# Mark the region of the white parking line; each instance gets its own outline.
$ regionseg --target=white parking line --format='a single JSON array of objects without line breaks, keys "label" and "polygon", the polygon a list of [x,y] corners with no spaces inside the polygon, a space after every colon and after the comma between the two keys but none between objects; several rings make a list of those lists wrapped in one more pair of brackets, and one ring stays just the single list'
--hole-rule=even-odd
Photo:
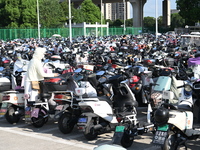
[{"label": "white parking line", "polygon": [[65,139],[57,138],[46,137],[45,135],[45,137],[37,134],[33,134],[27,133],[20,131],[13,130],[9,128],[0,127],[0,130],[6,132],[4,131],[20,135],[34,138],[48,141],[58,143],[69,145],[76,147],[78,147],[88,149],[90,150],[94,148],[95,147],[97,146],[95,145],[91,145],[76,141],[72,142],[73,141],[69,141]]}]

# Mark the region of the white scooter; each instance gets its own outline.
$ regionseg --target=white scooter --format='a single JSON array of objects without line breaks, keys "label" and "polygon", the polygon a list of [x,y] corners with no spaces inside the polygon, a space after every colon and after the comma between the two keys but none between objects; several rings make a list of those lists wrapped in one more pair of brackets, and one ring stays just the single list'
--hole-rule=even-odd
[{"label": "white scooter", "polygon": [[[108,83],[111,83],[113,86],[114,95],[112,99],[106,99],[103,97],[93,97],[85,98],[83,95],[86,93],[85,88],[76,88],[76,94],[80,96],[79,101],[79,105],[82,111],[82,115],[79,119],[77,125],[78,129],[83,132],[86,139],[88,140],[92,140],[96,139],[99,134],[114,130],[121,120],[125,118],[126,119],[125,123],[130,123],[133,128],[127,128],[124,126],[118,126],[119,129],[122,133],[122,137],[120,137],[120,142],[123,147],[130,147],[132,144],[135,136],[141,131],[138,126],[137,115],[136,108],[138,104],[133,93],[132,92],[127,83],[128,79],[125,80],[124,74],[120,74],[109,78]],[[144,130],[144,128],[141,129]]]},{"label": "white scooter", "polygon": [[[155,123],[157,129],[154,135],[152,143],[156,145],[159,145],[163,150],[167,150],[171,149],[176,150],[182,146],[183,146],[187,149],[186,141],[189,140],[193,139],[197,139],[200,135],[200,129],[194,127],[194,122],[195,124],[196,119],[199,115],[194,112],[199,112],[199,98],[200,82],[195,82],[193,85],[189,84],[185,84],[181,94],[181,97],[179,99],[179,105],[175,106],[169,103],[163,103],[161,107],[157,109],[154,113],[154,117]],[[163,91],[163,99],[169,100],[174,98],[173,92],[169,91]],[[198,111],[195,110],[197,109]]]},{"label": "white scooter", "polygon": [[24,114],[24,88],[23,81],[27,68],[29,61],[20,59],[22,60],[15,61],[12,77],[12,89],[4,92],[2,94],[2,106],[0,112],[2,112],[1,115],[4,115],[7,121],[12,124],[15,123],[17,123]]}]

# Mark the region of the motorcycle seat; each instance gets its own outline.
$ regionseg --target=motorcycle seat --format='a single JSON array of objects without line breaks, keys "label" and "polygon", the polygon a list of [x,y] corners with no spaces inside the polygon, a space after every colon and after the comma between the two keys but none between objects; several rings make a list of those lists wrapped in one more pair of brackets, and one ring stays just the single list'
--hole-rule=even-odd
[{"label": "motorcycle seat", "polygon": [[192,111],[192,107],[188,106],[190,105],[183,104],[181,105],[176,106],[178,107],[178,110],[188,111]]},{"label": "motorcycle seat", "polygon": [[41,93],[40,96],[42,98],[47,98],[47,99],[51,97],[51,93]]}]

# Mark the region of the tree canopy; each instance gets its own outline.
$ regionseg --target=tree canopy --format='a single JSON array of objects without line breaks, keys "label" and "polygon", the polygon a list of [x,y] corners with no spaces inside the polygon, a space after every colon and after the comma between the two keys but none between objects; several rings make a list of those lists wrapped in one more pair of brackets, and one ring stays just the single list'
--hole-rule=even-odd
[{"label": "tree canopy", "polygon": [[193,25],[197,22],[199,21],[200,7],[200,0],[176,0],[177,5],[177,9],[181,11],[179,12],[180,16],[184,18],[187,25]]},{"label": "tree canopy", "polygon": [[[37,0],[0,0],[0,17],[1,21],[0,23],[0,27],[9,28],[33,28],[37,27]],[[65,23],[68,22],[69,11],[68,0],[66,0],[61,3],[60,4],[60,0],[38,0],[39,4],[39,14],[41,27],[46,27],[50,28],[59,27],[64,27]],[[180,10],[179,14],[172,14],[171,19],[172,20],[171,24],[171,28],[178,27],[183,27],[185,24],[190,25],[194,25],[194,23],[199,21],[200,5],[200,0],[176,0],[177,6],[176,8]],[[80,23],[84,22],[88,23],[95,24],[96,22],[101,23],[101,16],[102,14],[100,8],[93,3],[92,0],[84,0],[78,8],[74,8],[73,2],[71,6],[72,23]],[[151,17],[144,17],[144,27],[155,27],[155,18]],[[103,24],[108,21],[110,26],[119,26],[123,25],[123,21],[119,19],[113,21],[109,20],[103,20]],[[133,19],[127,19],[125,23],[126,23],[126,27],[131,27],[133,23]],[[159,26],[162,26],[162,15],[158,19]]]},{"label": "tree canopy", "polygon": [[84,22],[89,23],[95,24],[96,22],[100,22],[101,20],[101,13],[100,8],[95,5],[92,1],[93,0],[84,0],[81,5],[80,8],[81,13],[83,18],[84,18]]}]

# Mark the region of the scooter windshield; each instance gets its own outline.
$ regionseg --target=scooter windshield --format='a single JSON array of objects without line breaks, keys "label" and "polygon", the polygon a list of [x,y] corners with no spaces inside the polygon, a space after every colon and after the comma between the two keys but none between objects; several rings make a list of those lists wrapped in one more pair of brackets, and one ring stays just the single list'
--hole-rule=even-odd
[{"label": "scooter windshield", "polygon": [[167,91],[170,90],[171,82],[171,78],[167,76],[160,76],[157,81],[156,84],[157,84],[154,88],[153,90],[156,91],[161,91],[159,92],[163,91]]}]

